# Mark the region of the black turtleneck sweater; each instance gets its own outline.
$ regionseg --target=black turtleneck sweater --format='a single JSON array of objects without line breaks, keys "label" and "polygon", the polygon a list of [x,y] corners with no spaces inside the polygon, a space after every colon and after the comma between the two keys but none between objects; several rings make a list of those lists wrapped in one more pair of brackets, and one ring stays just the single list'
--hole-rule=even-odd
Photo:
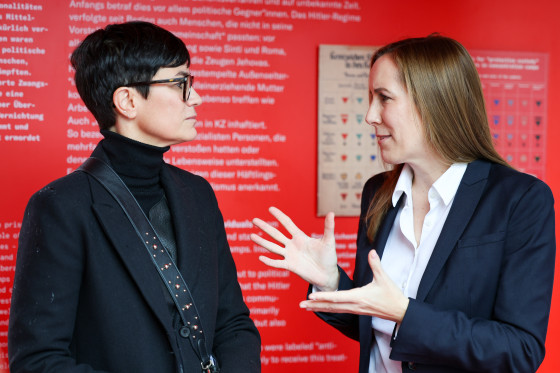
[{"label": "black turtleneck sweater", "polygon": [[164,197],[164,191],[160,182],[160,172],[164,163],[163,158],[163,154],[171,148],[167,147],[158,147],[146,144],[130,139],[119,134],[108,130],[102,130],[101,133],[104,137],[101,144],[108,156],[112,167],[122,179],[134,196],[147,216],[149,216],[150,209]]}]

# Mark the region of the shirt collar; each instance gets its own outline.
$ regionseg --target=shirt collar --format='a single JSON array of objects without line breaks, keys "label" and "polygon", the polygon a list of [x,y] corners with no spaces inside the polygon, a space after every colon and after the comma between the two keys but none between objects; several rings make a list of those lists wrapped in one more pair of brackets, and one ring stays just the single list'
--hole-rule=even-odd
[{"label": "shirt collar", "polygon": [[397,203],[401,197],[403,193],[408,196],[412,195],[411,194],[411,189],[413,174],[411,167],[406,163],[401,171],[401,172],[394,191],[393,193],[392,200],[393,207],[395,207]]},{"label": "shirt collar", "polygon": [[443,201],[446,206],[453,200],[458,189],[460,183],[465,172],[467,167],[467,163],[455,163],[450,166],[448,170],[435,181],[432,187],[439,195]]},{"label": "shirt collar", "polygon": [[[430,189],[437,193],[446,206],[452,201],[457,191],[458,187],[467,167],[467,163],[454,163],[436,180]],[[405,164],[401,172],[392,196],[392,203],[394,208],[404,192],[405,196],[411,196],[411,191],[413,175],[413,171],[409,165]]]}]

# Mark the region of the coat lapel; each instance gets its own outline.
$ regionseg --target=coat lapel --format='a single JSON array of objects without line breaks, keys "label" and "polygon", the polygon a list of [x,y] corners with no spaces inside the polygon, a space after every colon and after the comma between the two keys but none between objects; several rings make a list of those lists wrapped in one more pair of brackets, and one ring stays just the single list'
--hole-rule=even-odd
[{"label": "coat lapel", "polygon": [[457,191],[450,211],[422,278],[418,290],[416,299],[424,301],[439,274],[470,220],[476,208],[484,190],[491,164],[484,161],[477,160],[469,164]]},{"label": "coat lapel", "polygon": [[[138,287],[140,292],[161,323],[166,328],[170,328],[170,314],[161,283],[161,279],[143,244],[124,212],[102,185],[92,179],[91,186],[93,201],[93,209],[115,250],[122,260],[126,269]],[[100,159],[109,164],[109,160],[100,145],[93,151],[92,156]]]},{"label": "coat lapel", "polygon": [[200,210],[199,201],[197,201],[196,194],[187,184],[183,182],[167,167],[163,167],[161,175],[161,179],[167,198],[174,226],[178,256],[177,263],[187,284],[192,291],[196,283],[201,265],[200,264],[203,248],[207,246],[207,239],[204,234],[205,230],[199,228],[205,223],[201,221],[204,215]]},{"label": "coat lapel", "polygon": [[164,296],[161,279],[142,242],[123,211],[101,185],[94,181],[92,185],[92,192],[94,199],[93,209],[115,250],[122,260],[126,269],[136,284],[140,292],[165,328],[170,327],[170,314]]}]

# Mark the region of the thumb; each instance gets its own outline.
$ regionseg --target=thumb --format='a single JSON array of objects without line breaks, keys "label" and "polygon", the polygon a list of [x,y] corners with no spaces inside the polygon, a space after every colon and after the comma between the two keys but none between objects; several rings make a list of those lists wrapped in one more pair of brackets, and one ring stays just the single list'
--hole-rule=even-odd
[{"label": "thumb", "polygon": [[377,250],[371,250],[368,255],[368,262],[373,273],[374,277],[374,278],[379,276],[383,274],[383,271],[381,266],[380,259],[376,251]]},{"label": "thumb", "polygon": [[330,241],[334,241],[334,233],[335,223],[334,219],[335,215],[333,212],[328,212],[325,218],[324,227],[324,234],[323,236],[325,241],[330,242]]}]

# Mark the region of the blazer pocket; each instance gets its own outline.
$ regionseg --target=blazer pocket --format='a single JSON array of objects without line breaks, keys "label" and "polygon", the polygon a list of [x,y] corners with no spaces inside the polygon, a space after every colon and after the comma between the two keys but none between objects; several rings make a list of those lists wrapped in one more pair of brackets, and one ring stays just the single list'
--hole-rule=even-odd
[{"label": "blazer pocket", "polygon": [[495,233],[474,237],[470,237],[461,239],[458,242],[458,248],[466,248],[476,246],[484,246],[495,243],[499,242],[504,241],[506,236],[506,232],[499,232]]},{"label": "blazer pocket", "polygon": [[498,260],[501,262],[502,253],[506,236],[506,231],[472,237],[467,237],[459,240],[457,244],[458,252],[468,260],[478,260],[482,259],[493,260]]}]

